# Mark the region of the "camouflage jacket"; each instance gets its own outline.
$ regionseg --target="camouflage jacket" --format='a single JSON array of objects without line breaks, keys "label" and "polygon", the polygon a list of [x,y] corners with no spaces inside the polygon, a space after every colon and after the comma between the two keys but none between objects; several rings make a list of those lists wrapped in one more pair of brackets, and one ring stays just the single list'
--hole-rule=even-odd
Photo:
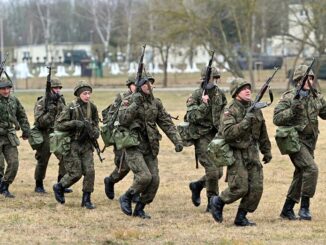
[{"label": "camouflage jacket", "polygon": [[195,90],[190,96],[187,100],[187,113],[184,120],[189,122],[189,131],[192,138],[198,138],[202,135],[209,133],[215,134],[218,132],[220,123],[220,117],[227,102],[224,92],[217,87],[208,93],[209,97],[208,104],[203,103],[202,100],[203,89],[201,88]]},{"label": "camouflage jacket", "polygon": [[220,133],[227,143],[232,147],[234,151],[241,151],[242,157],[252,162],[259,162],[259,155],[258,148],[262,154],[271,154],[271,144],[269,139],[265,122],[263,115],[261,110],[257,109],[253,111],[255,117],[249,124],[244,118],[251,103],[244,105],[240,102],[238,100],[234,99],[224,110],[223,116],[221,118],[221,126]]},{"label": "camouflage jacket", "polygon": [[12,130],[16,129],[21,128],[21,129],[25,135],[29,135],[30,127],[27,116],[25,110],[20,102],[16,97],[11,95],[8,97],[4,97],[0,95],[0,130],[4,132],[7,132],[8,130]]},{"label": "camouflage jacket", "polygon": [[157,124],[174,144],[182,144],[181,138],[176,128],[169,115],[166,111],[160,99],[156,98],[152,96],[144,95],[144,100],[143,104],[139,107],[133,100],[133,96],[136,94],[133,94],[124,99],[119,110],[118,118],[120,125],[128,128],[137,132],[140,143],[139,148],[142,153],[146,153],[151,152],[155,156],[157,156],[159,152],[159,142],[162,137],[158,129]]},{"label": "camouflage jacket", "polygon": [[34,108],[34,118],[35,124],[40,130],[45,131],[53,131],[55,119],[60,114],[63,109],[65,105],[65,101],[63,97],[62,97],[58,100],[56,104],[54,104],[50,105],[51,109],[50,109],[46,112],[44,112],[44,97],[40,97],[36,102]]},{"label": "camouflage jacket", "polygon": [[[70,132],[73,140],[81,140],[81,137],[90,133],[94,134],[97,139],[99,135],[99,122],[98,111],[96,105],[91,102],[85,103],[79,98],[66,105],[59,115],[55,123],[55,130],[62,131],[66,131]],[[81,131],[77,129],[74,123],[74,120],[84,121],[86,118],[90,123],[92,128],[91,128],[90,132],[86,132],[85,126]]]},{"label": "camouflage jacket", "polygon": [[312,93],[308,93],[307,96],[300,99],[303,104],[304,109],[300,115],[294,115],[291,106],[293,102],[296,91],[295,88],[284,93],[281,98],[274,110],[273,122],[277,126],[295,126],[299,134],[300,141],[308,147],[314,151],[317,140],[319,132],[318,125],[318,116],[322,118],[322,119],[326,119],[326,101],[321,93],[317,93],[317,98],[313,97]]}]

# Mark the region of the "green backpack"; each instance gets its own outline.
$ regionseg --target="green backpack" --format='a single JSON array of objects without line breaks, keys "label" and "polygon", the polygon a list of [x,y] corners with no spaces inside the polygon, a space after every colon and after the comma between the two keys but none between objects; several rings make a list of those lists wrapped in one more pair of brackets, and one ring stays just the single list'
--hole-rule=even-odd
[{"label": "green backpack", "polygon": [[226,143],[224,139],[218,138],[214,138],[209,144],[208,146],[207,153],[209,160],[217,167],[227,166],[231,166],[235,161],[234,154],[233,156],[233,151],[230,146]]},{"label": "green backpack", "polygon": [[109,125],[107,122],[106,124],[104,124],[101,128],[100,133],[101,131],[101,136],[104,143],[105,147],[108,147],[115,144],[115,142],[113,136],[113,130]]},{"label": "green backpack", "polygon": [[71,142],[71,138],[69,134],[69,132],[54,131],[54,132],[50,134],[50,152],[53,153],[66,156],[70,151],[71,147],[70,142]]},{"label": "green backpack", "polygon": [[275,138],[277,145],[282,155],[292,154],[297,152],[300,151],[301,146],[299,140],[299,136],[297,131],[295,127],[286,126],[282,126],[277,128]]},{"label": "green backpack", "polygon": [[30,131],[30,135],[29,136],[28,141],[31,146],[33,150],[35,150],[41,146],[41,145],[44,141],[42,132],[41,132],[37,126],[33,125],[33,126]]},{"label": "green backpack", "polygon": [[113,129],[113,133],[112,137],[114,140],[115,145],[117,150],[119,150],[127,148],[134,146],[138,146],[140,143],[138,140],[138,135],[132,131],[126,128],[119,126],[118,126]]}]

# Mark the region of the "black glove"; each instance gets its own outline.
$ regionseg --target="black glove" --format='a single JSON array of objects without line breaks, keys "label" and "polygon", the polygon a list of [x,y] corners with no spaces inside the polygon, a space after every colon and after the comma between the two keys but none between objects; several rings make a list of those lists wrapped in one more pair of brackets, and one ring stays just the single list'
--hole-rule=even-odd
[{"label": "black glove", "polygon": [[79,120],[75,120],[74,119],[73,124],[76,128],[77,129],[82,129],[84,126],[84,122],[83,122]]},{"label": "black glove", "polygon": [[294,115],[300,115],[303,111],[304,107],[301,101],[296,99],[294,100],[293,101],[291,105],[291,109]]},{"label": "black glove", "polygon": [[136,92],[133,96],[133,100],[135,103],[135,104],[139,106],[143,104],[144,99],[142,95],[143,94],[137,93]]},{"label": "black glove", "polygon": [[58,93],[51,93],[50,98],[51,103],[56,104],[57,104],[57,102],[60,98],[62,95]]},{"label": "black glove", "polygon": [[264,154],[262,161],[265,163],[263,164],[265,164],[269,163],[272,159],[272,157],[271,153],[268,153]]},{"label": "black glove", "polygon": [[177,152],[181,152],[183,149],[183,145],[179,143],[178,142],[175,146],[175,151]]},{"label": "black glove", "polygon": [[29,138],[29,132],[23,131],[22,136],[23,139],[25,140]]}]

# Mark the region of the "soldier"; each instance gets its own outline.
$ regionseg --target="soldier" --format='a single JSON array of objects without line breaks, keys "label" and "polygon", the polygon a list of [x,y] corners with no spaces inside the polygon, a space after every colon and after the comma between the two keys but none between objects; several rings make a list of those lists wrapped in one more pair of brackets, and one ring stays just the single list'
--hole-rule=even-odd
[{"label": "soldier", "polygon": [[94,185],[95,175],[93,154],[94,148],[91,142],[99,137],[99,120],[97,107],[90,100],[92,92],[92,87],[84,81],[79,81],[74,89],[74,94],[77,98],[67,106],[64,109],[58,117],[55,123],[55,130],[69,133],[71,141],[70,144],[70,149],[64,157],[64,163],[67,172],[58,183],[53,186],[55,197],[58,202],[62,204],[65,204],[64,188],[68,188],[79,180],[84,175],[83,186],[83,194],[81,206],[91,210],[95,208],[91,201],[91,194],[94,189]]},{"label": "soldier", "polygon": [[221,121],[221,127],[219,135],[223,137],[233,151],[235,161],[227,170],[227,175],[228,187],[218,196],[214,196],[211,200],[213,218],[218,222],[222,222],[223,218],[222,213],[224,205],[229,204],[241,199],[237,214],[234,223],[237,226],[251,226],[256,224],[246,218],[247,212],[254,212],[259,204],[263,190],[263,168],[259,158],[259,149],[263,156],[262,160],[265,164],[271,161],[272,157],[271,152],[271,145],[268,135],[264,118],[260,109],[255,109],[249,113],[247,110],[252,104],[251,97],[251,84],[238,77],[232,82],[230,90],[233,100],[225,109]]},{"label": "soldier", "polygon": [[[299,212],[299,218],[303,220],[312,220],[309,208],[311,199],[315,193],[318,175],[318,168],[314,158],[314,152],[319,132],[318,125],[318,116],[325,120],[326,118],[326,101],[322,95],[311,87],[314,83],[314,74],[311,69],[308,75],[308,79],[300,93],[300,98],[295,100],[296,89],[289,90],[283,94],[277,106],[275,107],[273,121],[276,126],[294,126],[299,136],[300,151],[289,155],[291,161],[295,169],[292,182],[288,191],[286,199],[280,215],[283,219],[296,220],[297,218],[293,210],[295,204],[300,202],[301,197],[301,206]],[[295,70],[293,78],[297,86],[301,86],[301,80],[308,67],[305,65],[300,65]]]},{"label": "soldier", "polygon": [[[115,144],[113,149],[115,157],[114,160],[116,167],[110,175],[104,179],[105,189],[106,196],[110,199],[114,199],[114,185],[120,181],[128,174],[130,170],[127,164],[124,159],[122,150],[117,150]],[[116,119],[116,113],[119,109],[120,105],[124,98],[128,97],[136,91],[135,79],[136,75],[132,73],[126,82],[126,86],[128,87],[128,91],[124,93],[118,93],[113,103],[107,109],[102,112],[103,116],[103,123],[109,123],[113,124]],[[150,81],[154,82],[155,80],[152,76]],[[109,122],[112,117],[112,122]]]},{"label": "soldier", "polygon": [[[145,206],[153,201],[159,186],[159,178],[158,161],[157,157],[159,150],[159,141],[162,137],[159,132],[157,126],[158,125],[174,144],[176,153],[182,151],[183,147],[181,139],[169,115],[166,111],[161,101],[153,96],[152,92],[153,84],[147,78],[143,78],[136,84],[137,92],[123,100],[122,104],[119,110],[118,119],[120,125],[129,129],[130,133],[138,140],[138,144],[125,149],[126,161],[129,167],[135,175],[133,183],[126,193],[121,196],[119,200],[122,211],[127,215],[131,215],[145,219],[150,217],[144,210]],[[133,214],[131,203],[133,196],[139,193],[141,199],[137,202]]]},{"label": "soldier", "polygon": [[[192,201],[195,206],[199,206],[201,202],[200,194],[202,189],[206,186],[206,193],[208,200],[206,211],[210,213],[210,198],[214,195],[218,195],[219,191],[218,184],[218,180],[223,176],[223,168],[218,168],[208,159],[206,151],[209,144],[219,130],[220,116],[227,102],[224,92],[218,88],[217,83],[220,78],[220,74],[215,67],[212,67],[211,78],[206,88],[203,88],[203,82],[202,82],[201,87],[195,90],[187,100],[187,112],[185,120],[189,122],[189,130],[190,136],[193,140],[195,148],[196,162],[198,158],[200,164],[205,168],[205,175],[200,179],[189,184],[189,187],[192,193]],[[201,72],[202,80],[204,81],[206,74],[206,67],[204,67]],[[207,94],[203,93],[206,89]]]},{"label": "soldier", "polygon": [[10,193],[9,189],[9,185],[12,184],[16,176],[19,167],[18,152],[17,147],[20,143],[15,131],[21,129],[22,131],[22,136],[23,140],[28,139],[30,131],[30,126],[24,109],[19,100],[15,96],[11,95],[12,82],[1,78],[0,83],[0,147],[2,153],[4,157],[7,164],[7,167],[2,178],[0,186],[0,193],[6,197],[10,198],[14,198],[14,195]]},{"label": "soldier", "polygon": [[[34,124],[42,134],[43,138],[43,143],[37,147],[35,155],[35,159],[37,160],[34,177],[36,182],[35,192],[40,193],[44,193],[46,192],[44,188],[43,181],[45,177],[48,164],[50,156],[51,156],[50,149],[49,134],[54,132],[54,123],[56,118],[61,112],[65,106],[65,102],[64,98],[60,93],[62,88],[62,84],[60,80],[56,78],[50,80],[51,86],[51,95],[49,99],[49,103],[47,107],[47,111],[45,111],[45,100],[43,96],[38,98],[34,108],[34,118],[35,122]],[[65,170],[63,162],[63,156],[56,154],[56,156],[59,161],[58,182],[65,173]],[[66,194],[73,191],[70,189],[65,189]]]}]

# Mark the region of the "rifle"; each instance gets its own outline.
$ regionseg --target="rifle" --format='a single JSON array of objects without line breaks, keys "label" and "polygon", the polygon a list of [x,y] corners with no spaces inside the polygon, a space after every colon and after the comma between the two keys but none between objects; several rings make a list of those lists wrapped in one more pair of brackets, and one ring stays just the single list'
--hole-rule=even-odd
[{"label": "rifle", "polygon": [[211,57],[209,61],[208,65],[206,69],[205,78],[203,82],[203,86],[202,84],[204,91],[204,95],[208,94],[207,93],[207,88],[206,90],[207,85],[209,82],[211,76],[212,64],[215,51],[211,51]]},{"label": "rifle", "polygon": [[297,89],[296,94],[294,97],[294,99],[300,99],[300,93],[303,89],[305,85],[305,84],[308,80],[309,89],[310,88],[315,98],[317,96],[313,89],[312,88],[310,82],[309,83],[308,78],[310,71],[311,70],[313,65],[315,61],[315,60],[314,56],[313,59],[311,63],[308,67],[306,71],[301,80],[301,86]]},{"label": "rifle", "polygon": [[6,62],[7,58],[9,54],[8,52],[7,52],[5,57],[3,61],[1,62],[0,67],[0,79],[2,75],[2,73],[5,73],[7,79],[13,84],[13,83],[6,71],[5,72],[4,66]]},{"label": "rifle", "polygon": [[256,96],[256,97],[252,105],[249,107],[248,112],[249,112],[256,108],[261,108],[259,109],[269,106],[273,101],[273,95],[271,91],[272,90],[269,90],[269,94],[271,102],[270,103],[264,102],[260,102],[260,101],[264,95],[266,91],[270,86],[269,85],[275,75],[279,69],[279,67],[275,67],[274,70],[274,72],[271,77],[269,77],[265,83],[264,83],[259,92]]},{"label": "rifle", "polygon": [[143,61],[146,45],[145,43],[143,46],[143,50],[139,61],[138,66],[136,78],[136,84],[140,81],[142,77],[142,73],[144,68],[144,64]]},{"label": "rifle", "polygon": [[47,74],[46,84],[46,88],[44,102],[44,112],[46,113],[48,111],[48,107],[51,96],[51,72],[52,68],[51,66],[47,66],[47,67],[49,71],[48,76]]}]

